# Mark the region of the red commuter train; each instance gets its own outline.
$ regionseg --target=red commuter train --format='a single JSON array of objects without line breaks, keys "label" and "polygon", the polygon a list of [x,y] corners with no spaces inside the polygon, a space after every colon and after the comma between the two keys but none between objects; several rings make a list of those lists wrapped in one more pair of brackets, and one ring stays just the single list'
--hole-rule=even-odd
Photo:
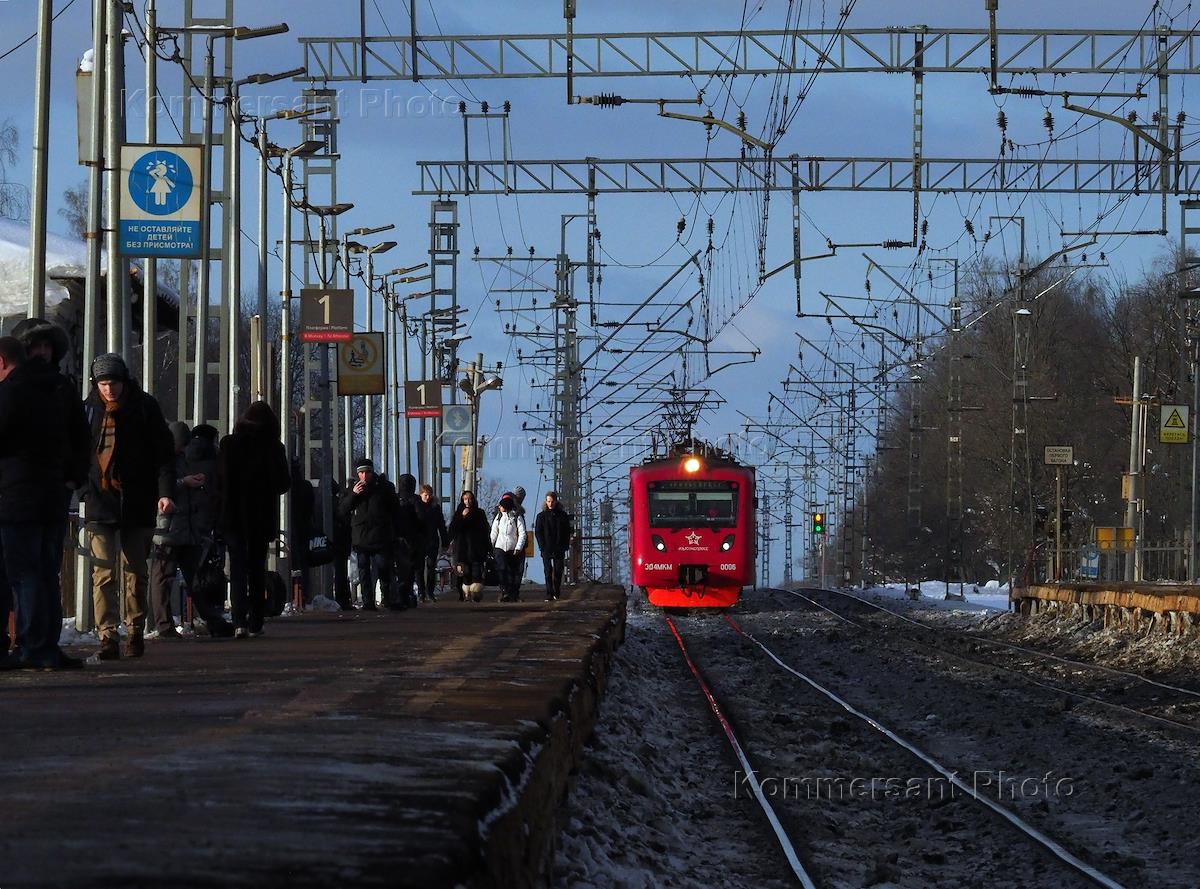
[{"label": "red commuter train", "polygon": [[740,465],[732,456],[710,449],[692,448],[665,458],[653,458],[630,470],[630,561],[633,584],[643,589],[652,605],[675,607],[727,607],[736,603],[744,586],[753,584],[756,552],[756,501],[754,468]]}]

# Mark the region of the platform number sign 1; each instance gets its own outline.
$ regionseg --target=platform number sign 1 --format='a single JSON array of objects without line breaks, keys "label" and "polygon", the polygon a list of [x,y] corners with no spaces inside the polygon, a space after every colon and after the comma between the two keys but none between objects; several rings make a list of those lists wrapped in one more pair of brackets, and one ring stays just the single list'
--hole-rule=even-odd
[{"label": "platform number sign 1", "polygon": [[353,339],[354,311],[353,291],[347,289],[305,288],[301,290],[300,341],[314,343],[349,342]]},{"label": "platform number sign 1", "polygon": [[423,381],[406,381],[405,386],[405,416],[409,418],[440,418],[442,414],[442,384],[434,379]]}]

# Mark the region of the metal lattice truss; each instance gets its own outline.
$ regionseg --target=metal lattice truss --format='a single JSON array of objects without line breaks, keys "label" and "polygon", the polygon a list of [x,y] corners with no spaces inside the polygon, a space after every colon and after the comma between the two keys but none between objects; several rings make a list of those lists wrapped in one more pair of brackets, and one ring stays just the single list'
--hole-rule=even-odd
[{"label": "metal lattice truss", "polygon": [[[987,73],[990,69],[989,30],[911,27],[828,30],[774,30],[607,34],[574,34],[574,75],[604,77],[810,73],[911,73],[918,68],[926,73]],[[1181,31],[997,29],[997,74],[1158,74],[1159,37],[1166,33],[1170,60],[1164,74],[1200,74],[1200,33]],[[565,77],[566,71],[566,37],[562,34],[417,36],[417,69],[421,80]],[[412,38],[407,36],[377,37],[323,37],[301,38],[308,81],[412,80]],[[914,43],[923,37],[920,62]]]},{"label": "metal lattice truss", "polygon": [[[789,158],[632,159],[419,161],[420,185],[412,194],[436,196],[483,194],[694,193],[715,193],[765,189],[790,192],[794,186]],[[1017,191],[1076,194],[1161,193],[1160,164],[1126,159],[1012,159],[920,158],[920,191],[939,193],[993,193]],[[803,191],[899,192],[912,190],[914,162],[912,157],[800,157],[799,188]],[[1173,160],[1167,167],[1166,191],[1176,194],[1200,194],[1200,160]]]}]

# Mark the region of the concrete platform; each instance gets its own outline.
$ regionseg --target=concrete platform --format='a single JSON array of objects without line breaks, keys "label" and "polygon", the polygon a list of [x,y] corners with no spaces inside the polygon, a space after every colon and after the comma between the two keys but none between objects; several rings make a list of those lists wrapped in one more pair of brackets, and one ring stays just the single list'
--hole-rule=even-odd
[{"label": "concrete platform", "polygon": [[620,588],[592,586],[572,591],[559,603],[439,603],[403,613],[307,614],[274,619],[261,639],[148,642],[146,658],[109,663],[78,673],[0,673],[0,812],[0,885],[60,887],[363,886],[416,887],[519,887],[537,884],[556,843],[555,815],[594,723],[613,651],[624,637],[625,598]]},{"label": "concrete platform", "polygon": [[1135,583],[1115,582],[1070,582],[1035,585],[1014,589],[1010,598],[1020,614],[1031,615],[1054,609],[1063,611],[1091,620],[1101,619],[1105,627],[1121,627],[1137,632],[1166,631],[1181,635],[1194,632],[1200,625],[1200,585],[1173,583]]}]

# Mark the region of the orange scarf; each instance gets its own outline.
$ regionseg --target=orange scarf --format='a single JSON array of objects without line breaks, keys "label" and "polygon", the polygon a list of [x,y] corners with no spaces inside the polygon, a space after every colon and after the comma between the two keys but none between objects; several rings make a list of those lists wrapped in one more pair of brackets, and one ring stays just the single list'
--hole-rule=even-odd
[{"label": "orange scarf", "polygon": [[102,421],[97,447],[97,457],[100,474],[101,490],[119,492],[121,488],[120,478],[115,475],[116,431],[115,414],[120,408],[120,401],[104,402],[105,411]]}]

